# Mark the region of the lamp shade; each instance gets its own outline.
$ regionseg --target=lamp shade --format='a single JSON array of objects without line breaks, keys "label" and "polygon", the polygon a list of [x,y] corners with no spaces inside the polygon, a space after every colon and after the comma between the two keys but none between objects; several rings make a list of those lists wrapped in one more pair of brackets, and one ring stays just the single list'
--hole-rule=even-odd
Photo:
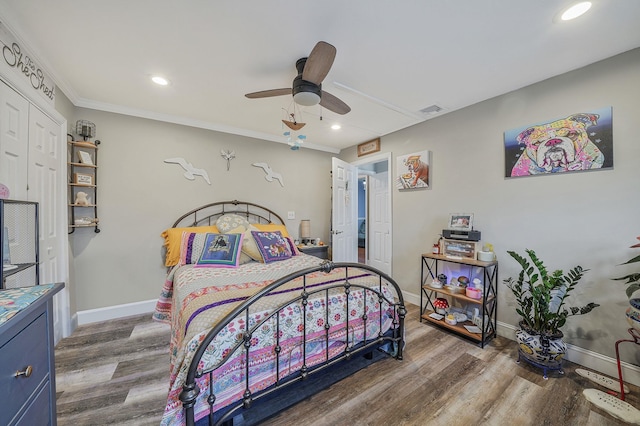
[{"label": "lamp shade", "polygon": [[300,238],[305,239],[309,239],[311,234],[310,231],[310,220],[302,220],[300,224]]}]

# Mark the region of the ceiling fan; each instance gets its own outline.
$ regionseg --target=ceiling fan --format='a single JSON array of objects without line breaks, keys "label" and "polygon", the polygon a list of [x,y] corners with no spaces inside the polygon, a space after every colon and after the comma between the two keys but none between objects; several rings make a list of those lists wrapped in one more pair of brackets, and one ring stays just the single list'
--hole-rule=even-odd
[{"label": "ceiling fan", "polygon": [[296,60],[296,67],[298,74],[293,81],[292,88],[273,89],[250,93],[244,95],[248,98],[253,99],[287,95],[292,95],[295,102],[300,105],[307,106],[312,106],[318,104],[331,111],[343,115],[347,113],[352,109],[348,105],[335,96],[322,90],[321,84],[328,73],[333,63],[336,53],[336,48],[332,45],[323,41],[319,41],[312,50],[308,57]]}]

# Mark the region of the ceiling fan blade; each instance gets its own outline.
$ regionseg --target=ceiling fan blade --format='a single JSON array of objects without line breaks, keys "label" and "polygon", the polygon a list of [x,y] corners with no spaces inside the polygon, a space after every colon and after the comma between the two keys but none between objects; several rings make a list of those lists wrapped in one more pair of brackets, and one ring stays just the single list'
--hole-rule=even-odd
[{"label": "ceiling fan blade", "polygon": [[320,85],[328,73],[332,65],[336,55],[336,48],[332,45],[323,41],[319,41],[315,46],[308,57],[302,74],[302,79],[318,85]]},{"label": "ceiling fan blade", "polygon": [[351,108],[345,103],[341,100],[335,96],[327,92],[322,91],[320,105],[325,108],[329,110],[338,114],[343,115],[351,111]]},{"label": "ceiling fan blade", "polygon": [[251,99],[271,97],[277,96],[288,95],[292,95],[292,88],[282,88],[280,89],[274,89],[261,91],[250,93],[245,94],[246,97]]}]

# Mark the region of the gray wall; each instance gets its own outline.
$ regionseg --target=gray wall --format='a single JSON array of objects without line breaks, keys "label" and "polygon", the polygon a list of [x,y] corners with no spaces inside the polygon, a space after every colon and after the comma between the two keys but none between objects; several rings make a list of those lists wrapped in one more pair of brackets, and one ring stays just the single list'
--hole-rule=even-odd
[{"label": "gray wall", "polygon": [[[525,248],[535,249],[550,270],[569,269],[577,264],[590,269],[573,296],[578,305],[593,301],[602,305],[589,315],[570,318],[564,329],[567,343],[615,358],[614,344],[617,339],[628,337],[624,311],[628,305],[622,284],[609,279],[639,268],[616,266],[640,252],[628,249],[640,232],[640,166],[640,142],[638,134],[638,115],[640,111],[640,48],[610,59],[428,121],[383,137],[380,150],[394,153],[393,176],[396,170],[395,157],[427,149],[432,151],[432,189],[409,192],[393,191],[393,275],[405,291],[418,295],[419,291],[421,253],[429,251],[452,211],[475,213],[475,227],[482,232],[483,241],[494,244],[499,262],[499,294],[498,321],[514,325],[518,322],[513,297],[502,283],[503,278],[517,275],[518,267],[505,251],[514,250],[523,253]],[[607,106],[613,106],[614,169],[559,175],[504,179],[503,132],[509,129]],[[621,346],[626,360],[640,365],[640,352]],[[342,152],[340,156],[345,161],[356,161],[355,147]]]},{"label": "gray wall", "polygon": [[[286,145],[200,129],[76,107],[72,118],[68,117],[70,127],[80,118],[95,123],[99,140],[98,177],[98,213],[101,231],[98,235],[91,229],[78,229],[70,236],[72,291],[75,308],[73,312],[155,299],[159,296],[166,274],[162,253],[163,240],[159,234],[172,224],[181,214],[210,202],[239,199],[267,206],[283,217],[291,234],[297,238],[300,219],[311,219],[313,235],[327,240],[329,227],[331,154],[305,149],[293,151]],[[208,185],[200,176],[192,182],[183,177],[184,170],[178,165],[163,163],[165,158],[182,157],[197,167],[207,170],[212,184]],[[253,162],[265,162],[284,177],[284,188],[277,182],[267,182],[262,169],[252,166]],[[236,155],[228,172],[220,149],[234,150]],[[287,211],[296,211],[296,220],[287,220]]]}]

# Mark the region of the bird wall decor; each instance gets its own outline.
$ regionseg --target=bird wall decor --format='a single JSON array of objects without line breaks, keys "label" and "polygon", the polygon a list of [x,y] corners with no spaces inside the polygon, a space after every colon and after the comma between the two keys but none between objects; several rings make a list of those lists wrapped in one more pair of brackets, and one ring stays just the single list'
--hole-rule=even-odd
[{"label": "bird wall decor", "polygon": [[208,174],[205,169],[196,168],[189,162],[184,159],[185,158],[176,157],[174,158],[169,158],[164,160],[165,163],[177,164],[181,166],[185,170],[184,177],[190,180],[195,180],[195,176],[201,176],[210,186],[211,184]]},{"label": "bird wall decor", "polygon": [[263,169],[265,173],[265,178],[268,182],[272,182],[273,180],[277,180],[280,184],[283,188],[284,187],[283,178],[281,174],[273,171],[267,163],[263,163],[260,162],[256,163],[251,164],[256,167],[259,167]]}]

